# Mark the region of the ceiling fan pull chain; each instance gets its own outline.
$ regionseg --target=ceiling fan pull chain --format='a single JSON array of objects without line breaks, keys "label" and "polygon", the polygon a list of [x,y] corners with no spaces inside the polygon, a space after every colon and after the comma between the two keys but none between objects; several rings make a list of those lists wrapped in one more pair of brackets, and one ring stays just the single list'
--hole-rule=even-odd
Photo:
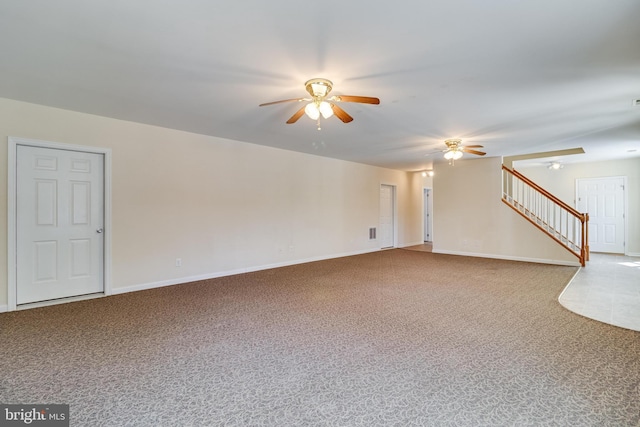
[{"label": "ceiling fan pull chain", "polygon": [[317,130],[320,131],[321,129],[320,119],[318,116],[317,123]]}]

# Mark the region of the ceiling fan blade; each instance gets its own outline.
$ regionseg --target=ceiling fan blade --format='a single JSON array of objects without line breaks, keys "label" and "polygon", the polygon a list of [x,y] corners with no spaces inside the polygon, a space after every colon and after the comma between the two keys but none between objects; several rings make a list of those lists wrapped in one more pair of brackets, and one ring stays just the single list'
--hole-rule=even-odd
[{"label": "ceiling fan blade", "polygon": [[297,101],[298,102],[308,100],[305,98],[298,98],[294,99],[290,99],[277,101],[265,103],[259,105],[260,107],[263,106],[273,105],[275,104],[291,102]]},{"label": "ceiling fan blade", "polygon": [[305,106],[301,108],[285,123],[290,124],[292,124],[296,122],[305,112],[305,107],[307,106]]},{"label": "ceiling fan blade", "polygon": [[339,119],[345,123],[349,123],[354,119],[340,107],[334,104],[330,104],[332,109],[334,113]]},{"label": "ceiling fan blade", "polygon": [[380,104],[380,100],[374,97],[356,96],[342,95],[332,96],[333,100],[340,102],[352,102],[370,104]]},{"label": "ceiling fan blade", "polygon": [[486,153],[474,150],[468,149],[465,147],[461,149],[461,151],[480,156],[482,156],[486,155]]},{"label": "ceiling fan blade", "polygon": [[481,145],[464,145],[464,148],[483,148],[483,146]]}]

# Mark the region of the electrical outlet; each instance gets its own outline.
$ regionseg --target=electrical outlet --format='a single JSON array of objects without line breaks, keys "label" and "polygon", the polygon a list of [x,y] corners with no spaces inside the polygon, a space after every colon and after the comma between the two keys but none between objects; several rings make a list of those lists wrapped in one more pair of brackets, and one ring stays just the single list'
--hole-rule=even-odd
[{"label": "electrical outlet", "polygon": [[182,259],[180,258],[176,258],[175,265],[177,267],[181,267],[182,265]]}]

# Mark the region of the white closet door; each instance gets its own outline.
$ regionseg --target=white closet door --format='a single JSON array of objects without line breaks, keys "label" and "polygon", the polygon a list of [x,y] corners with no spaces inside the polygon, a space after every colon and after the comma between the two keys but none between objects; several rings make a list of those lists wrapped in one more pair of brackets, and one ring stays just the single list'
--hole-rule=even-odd
[{"label": "white closet door", "polygon": [[390,185],[386,185],[382,184],[380,188],[380,242],[381,248],[389,248],[394,246],[394,187]]},{"label": "white closet door", "polygon": [[17,243],[16,290],[17,304],[22,304],[95,293],[104,292],[104,154],[17,145],[17,190],[16,217]]}]

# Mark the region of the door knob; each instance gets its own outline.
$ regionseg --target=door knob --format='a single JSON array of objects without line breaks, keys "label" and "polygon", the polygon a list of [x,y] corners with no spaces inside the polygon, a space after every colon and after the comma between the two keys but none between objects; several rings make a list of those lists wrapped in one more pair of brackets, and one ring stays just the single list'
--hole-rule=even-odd
[{"label": "door knob", "polygon": [[103,232],[103,228],[100,228],[95,231],[98,233],[102,233]]}]

